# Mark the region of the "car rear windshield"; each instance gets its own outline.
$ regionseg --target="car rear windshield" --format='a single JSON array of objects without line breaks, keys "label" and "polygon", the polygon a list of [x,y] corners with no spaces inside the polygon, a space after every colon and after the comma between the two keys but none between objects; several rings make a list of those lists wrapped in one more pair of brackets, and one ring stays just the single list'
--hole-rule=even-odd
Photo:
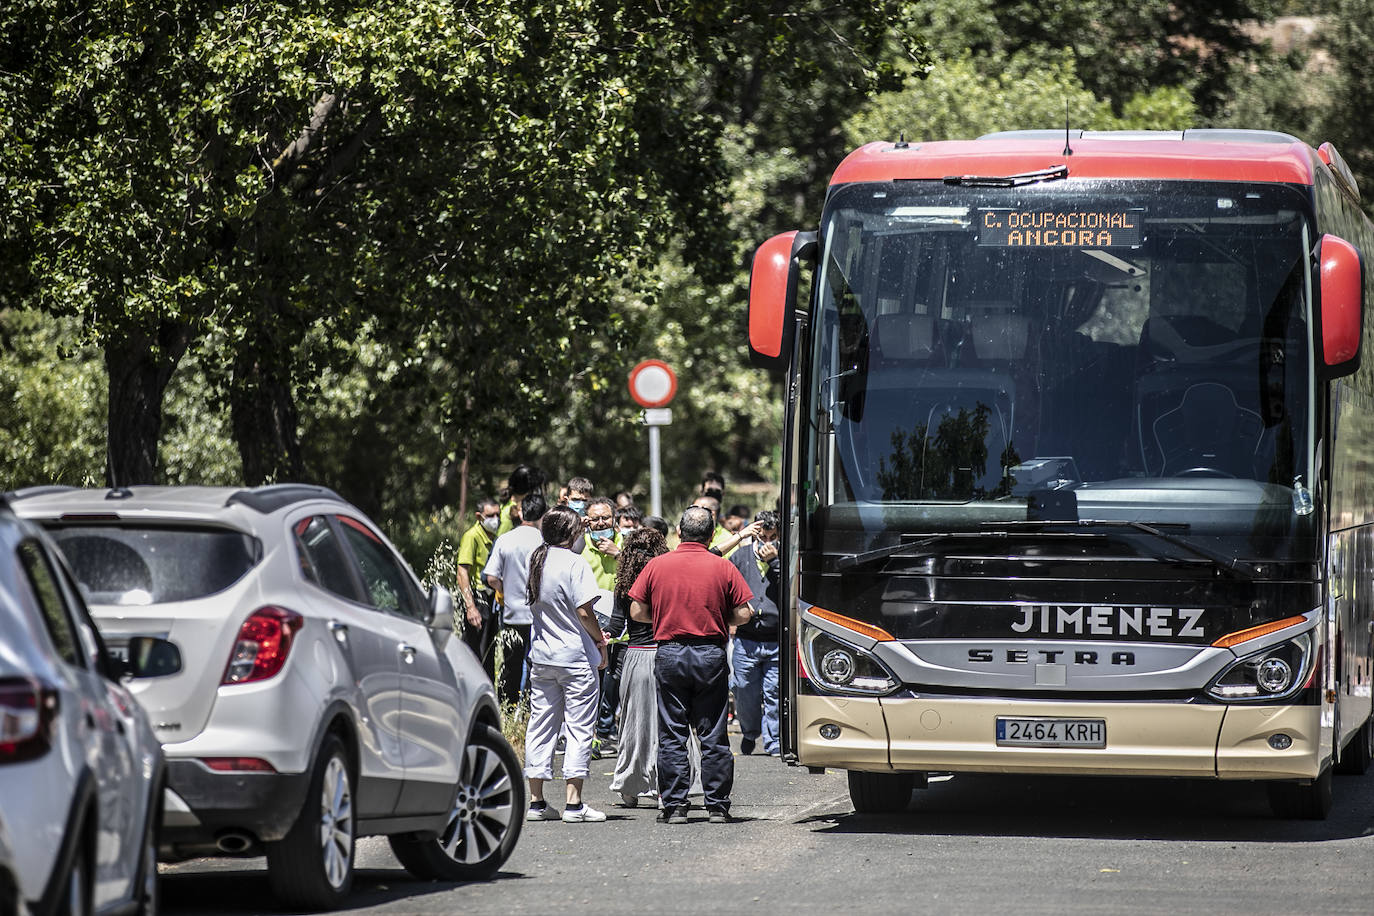
[{"label": "car rear windshield", "polygon": [[51,532],[91,603],[111,605],[147,605],[192,600],[222,591],[237,582],[256,564],[261,554],[259,542],[250,535],[223,528],[170,526],[84,525],[52,528]]}]

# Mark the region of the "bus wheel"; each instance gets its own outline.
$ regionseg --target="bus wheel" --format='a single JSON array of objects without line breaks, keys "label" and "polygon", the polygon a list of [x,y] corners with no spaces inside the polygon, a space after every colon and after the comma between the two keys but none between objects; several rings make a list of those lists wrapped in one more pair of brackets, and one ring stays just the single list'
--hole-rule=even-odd
[{"label": "bus wheel", "polygon": [[912,793],[916,785],[916,774],[908,772],[886,773],[875,773],[850,770],[847,775],[850,799],[857,813],[900,813],[906,810],[911,800]]},{"label": "bus wheel", "polygon": [[1345,748],[1340,760],[1336,767],[1338,773],[1353,775],[1363,775],[1369,768],[1374,755],[1374,718],[1366,720]]},{"label": "bus wheel", "polygon": [[1328,766],[1318,778],[1307,784],[1277,781],[1268,783],[1269,804],[1275,816],[1284,819],[1325,820],[1332,806],[1332,770]]}]

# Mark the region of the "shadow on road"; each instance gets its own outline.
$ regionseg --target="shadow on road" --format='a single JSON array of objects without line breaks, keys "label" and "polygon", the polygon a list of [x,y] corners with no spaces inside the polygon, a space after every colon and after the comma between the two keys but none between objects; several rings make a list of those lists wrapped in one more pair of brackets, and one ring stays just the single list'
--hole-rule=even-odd
[{"label": "shadow on road", "polygon": [[1261,783],[1131,778],[1030,776],[960,775],[915,792],[907,812],[887,815],[821,814],[799,820],[819,834],[882,834],[1184,840],[1223,842],[1313,842],[1354,838],[1374,834],[1374,775],[1367,777],[1335,777],[1333,809],[1326,821],[1279,820],[1271,815],[1265,787]]},{"label": "shadow on road", "polygon": [[[229,862],[221,860],[224,864],[213,869],[179,874],[164,874],[159,878],[165,912],[209,914],[224,912],[284,913],[295,912],[284,907],[273,897],[265,870],[225,867]],[[355,871],[353,890],[343,906],[334,912],[343,913],[446,893],[460,884],[417,880],[402,869],[363,869]],[[501,871],[491,882],[473,882],[474,886],[527,879],[525,874]]]}]

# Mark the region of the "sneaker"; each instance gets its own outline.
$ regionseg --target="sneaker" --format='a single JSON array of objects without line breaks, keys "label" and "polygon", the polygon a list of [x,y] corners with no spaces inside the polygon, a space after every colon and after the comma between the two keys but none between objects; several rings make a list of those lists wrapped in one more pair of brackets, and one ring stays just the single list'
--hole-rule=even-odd
[{"label": "sneaker", "polygon": [[660,813],[658,818],[659,822],[667,824],[684,824],[688,823],[687,812],[685,808],[665,808]]},{"label": "sneaker", "polygon": [[603,812],[593,808],[589,805],[584,804],[579,808],[566,808],[562,814],[562,820],[567,823],[592,822],[603,822],[607,820],[607,815]]},{"label": "sneaker", "polygon": [[553,820],[558,820],[561,814],[549,805],[536,806],[532,804],[527,811],[526,819],[530,821]]},{"label": "sneaker", "polygon": [[639,798],[636,794],[627,792],[620,792],[620,796],[623,807],[632,808],[637,808]]},{"label": "sneaker", "polygon": [[717,809],[708,811],[708,822],[714,824],[727,824],[735,822],[733,817],[727,810]]},{"label": "sneaker", "polygon": [[740,739],[740,754],[745,756],[752,755],[756,746],[756,739],[744,737]]}]

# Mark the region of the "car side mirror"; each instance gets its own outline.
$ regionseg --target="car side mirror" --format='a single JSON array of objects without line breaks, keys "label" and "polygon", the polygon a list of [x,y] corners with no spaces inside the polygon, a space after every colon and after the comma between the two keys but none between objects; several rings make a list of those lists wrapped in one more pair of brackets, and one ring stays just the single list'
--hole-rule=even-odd
[{"label": "car side mirror", "polygon": [[430,594],[431,614],[428,625],[432,630],[454,632],[454,603],[451,593],[441,585],[435,584]]},{"label": "car side mirror", "polygon": [[1320,351],[1325,377],[1333,378],[1349,375],[1359,369],[1363,328],[1363,310],[1364,274],[1361,253],[1352,243],[1330,234],[1322,236],[1319,252],[1320,274],[1319,313]]},{"label": "car side mirror", "polygon": [[127,656],[110,655],[111,672],[118,678],[130,678],[141,679],[168,676],[182,671],[182,659],[179,649],[174,643],[162,638],[146,636],[138,636],[130,639],[127,648]]}]

